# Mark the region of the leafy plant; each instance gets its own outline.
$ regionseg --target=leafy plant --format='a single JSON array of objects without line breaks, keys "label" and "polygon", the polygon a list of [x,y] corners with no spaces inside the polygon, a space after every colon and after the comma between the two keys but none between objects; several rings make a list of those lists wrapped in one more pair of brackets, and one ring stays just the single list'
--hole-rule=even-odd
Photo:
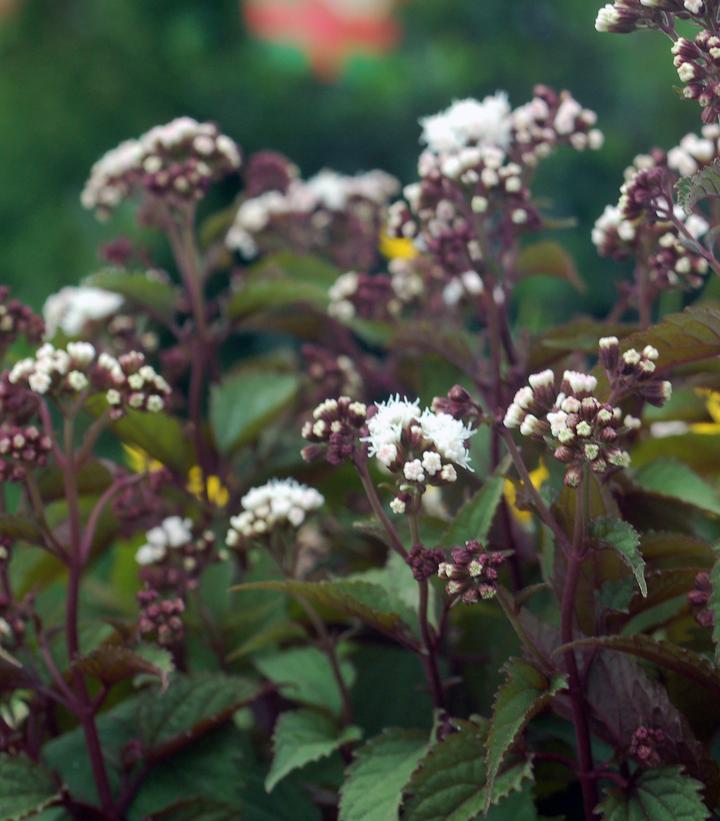
[{"label": "leafy plant", "polygon": [[[617,308],[608,318],[577,318],[533,337],[515,322],[522,281],[550,275],[583,289],[570,255],[553,240],[533,236],[565,223],[548,214],[533,190],[535,168],[554,148],[601,149],[595,117],[569,94],[538,86],[530,103],[512,110],[505,95],[460,102],[424,121],[418,181],[404,188],[380,170],[348,178],[329,171],[303,181],[286,157],[267,151],[247,157],[216,126],[181,117],[111,151],[92,168],[82,203],[107,219],[124,202],[169,243],[175,269],[161,272],[128,240],[109,243],[112,266],[48,298],[42,319],[0,292],[0,342],[5,368],[0,379],[0,818],[22,817],[395,819],[706,818],[720,808],[717,591],[720,500],[716,459],[720,319],[708,275],[720,272],[711,240],[716,215],[712,182],[720,140],[713,100],[700,93],[707,129],[666,154],[656,149],[628,170],[620,201],[602,215],[592,236],[601,253],[636,261],[632,281],[621,283]],[[713,72],[716,2],[618,3],[600,12],[599,29],[658,28],[672,36],[683,79]],[[236,197],[212,214],[205,194],[221,178]],[[694,46],[674,33],[676,18],[704,27]],[[666,295],[675,290],[688,302],[684,311],[668,314]]]}]

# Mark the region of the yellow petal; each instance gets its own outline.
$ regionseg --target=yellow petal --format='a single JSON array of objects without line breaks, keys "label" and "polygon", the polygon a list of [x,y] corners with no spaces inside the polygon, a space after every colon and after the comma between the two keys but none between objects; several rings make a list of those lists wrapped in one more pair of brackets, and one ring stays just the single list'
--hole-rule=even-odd
[{"label": "yellow petal", "polygon": [[163,469],[163,464],[157,460],[150,457],[148,453],[142,449],[131,445],[123,444],[123,448],[126,461],[130,470],[137,473],[150,472],[155,472]]},{"label": "yellow petal", "polygon": [[414,244],[410,239],[400,238],[395,238],[383,233],[380,238],[380,251],[386,258],[391,259],[401,258],[402,259],[411,259],[417,256],[418,252]]}]

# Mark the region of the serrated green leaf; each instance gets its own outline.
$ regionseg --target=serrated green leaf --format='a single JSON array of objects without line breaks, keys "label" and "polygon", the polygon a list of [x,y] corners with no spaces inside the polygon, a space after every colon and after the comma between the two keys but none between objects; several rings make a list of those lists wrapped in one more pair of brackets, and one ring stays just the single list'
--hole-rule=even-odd
[{"label": "serrated green leaf", "polygon": [[634,478],[636,483],[643,491],[665,497],[679,500],[687,504],[716,515],[720,515],[720,498],[714,489],[685,464],[672,460],[661,459],[653,462],[643,467],[637,471]]},{"label": "serrated green leaf", "polygon": [[481,542],[486,540],[496,511],[503,494],[504,478],[500,476],[491,476],[484,485],[469,501],[464,504],[442,537],[441,544],[445,546],[461,545],[469,540],[476,539]]},{"label": "serrated green leaf", "polygon": [[150,278],[143,272],[133,272],[120,269],[109,268],[92,275],[87,282],[92,286],[117,293],[124,297],[133,307],[148,309],[151,314],[165,321],[171,320],[174,314],[177,298],[177,292],[173,285],[163,280]]},{"label": "serrated green leaf", "polygon": [[631,334],[623,339],[621,345],[623,352],[632,347],[638,350],[649,344],[657,348],[659,352],[655,374],[659,376],[666,375],[680,366],[692,365],[720,355],[720,308],[712,305],[698,305],[689,307],[682,312],[665,316],[662,321],[648,328]]},{"label": "serrated green leaf", "polygon": [[261,690],[256,681],[243,678],[211,673],[199,673],[191,675],[175,675],[168,689],[145,692],[138,704],[137,721],[145,748],[152,757],[162,757],[179,745],[184,745],[195,737],[224,722],[239,708],[253,701]]},{"label": "serrated green leaf", "polygon": [[629,523],[612,517],[602,517],[593,520],[590,524],[590,536],[605,546],[609,546],[617,552],[633,572],[643,596],[647,597],[647,585],[644,574],[645,562],[639,549],[640,539],[639,535]]},{"label": "serrated green leaf", "polygon": [[677,182],[676,189],[678,196],[678,202],[686,213],[690,214],[698,203],[706,199],[720,197],[720,163],[716,158],[713,163],[702,168],[690,177],[685,177]]},{"label": "serrated green leaf", "polygon": [[598,808],[602,813],[603,821],[705,821],[710,815],[701,797],[702,784],[696,780],[684,775],[680,767],[663,767],[642,772],[627,791],[614,788],[608,791],[607,796]]},{"label": "serrated green leaf", "polygon": [[669,642],[654,639],[648,636],[638,634],[636,635],[618,635],[595,637],[580,639],[562,646],[555,651],[560,652],[564,650],[594,647],[613,650],[643,658],[661,667],[675,672],[711,691],[720,692],[720,674],[707,659],[692,651]]},{"label": "serrated green leaf", "polygon": [[73,664],[73,668],[110,686],[139,674],[154,676],[166,683],[167,679],[166,673],[159,667],[151,661],[127,647],[115,644],[105,643],[88,654],[77,659]]},{"label": "serrated green leaf", "polygon": [[271,792],[277,783],[294,770],[329,756],[343,745],[360,739],[363,733],[358,727],[350,726],[339,732],[334,722],[324,715],[308,710],[283,712],[277,721],[273,735],[274,758],[265,783],[266,792]]},{"label": "serrated green leaf", "polygon": [[718,559],[714,565],[710,573],[711,591],[708,606],[714,617],[712,631],[712,637],[715,648],[715,661],[716,667],[720,662],[720,559]]},{"label": "serrated green leaf", "polygon": [[[449,735],[441,742],[433,747],[421,761],[406,788],[410,797],[404,808],[407,821],[470,821],[483,814],[487,805],[485,753],[486,727],[464,722],[460,731]],[[490,798],[490,805],[494,805],[521,789],[524,782],[533,776],[530,762],[523,762],[512,766],[496,778]],[[490,818],[503,819],[503,805],[499,804],[497,817],[491,813]]]},{"label": "serrated green leaf", "polygon": [[311,582],[294,580],[285,581],[273,580],[241,584],[231,589],[235,591],[265,590],[283,592],[306,598],[319,607],[327,609],[332,615],[352,619],[356,618],[373,628],[397,638],[411,635],[412,631],[408,625],[413,623],[414,615],[410,609],[402,606],[400,602],[392,600],[385,589],[379,585],[361,581],[339,579],[330,581]]},{"label": "serrated green leaf", "polygon": [[506,756],[522,731],[533,718],[542,711],[556,694],[566,687],[566,677],[559,676],[549,679],[529,662],[519,659],[511,659],[505,667],[506,681],[500,688],[497,694],[491,719],[488,727],[486,763],[487,770],[486,799],[485,810],[489,807],[495,780]]},{"label": "serrated green leaf", "polygon": [[356,750],[354,761],[347,770],[340,797],[340,821],[396,821],[402,800],[403,789],[416,767],[428,744],[426,735],[419,732],[391,728]]},{"label": "serrated green leaf", "polygon": [[25,756],[12,756],[0,753],[0,821],[9,821],[37,813],[58,795],[58,788],[49,772],[43,767],[33,762]]},{"label": "serrated green leaf", "polygon": [[263,428],[287,407],[297,392],[299,380],[295,374],[288,373],[252,371],[248,370],[228,377],[220,384],[212,388],[210,400],[210,422],[215,439],[220,450],[226,453],[255,438]]},{"label": "serrated green leaf", "polygon": [[[279,686],[281,694],[288,699],[309,705],[326,709],[336,715],[341,714],[342,702],[338,684],[327,656],[316,647],[299,647],[289,649],[270,655],[259,657],[254,662],[258,670],[268,679]],[[342,677],[347,688],[351,688],[355,678],[355,672],[352,664],[345,660],[340,665]]]}]

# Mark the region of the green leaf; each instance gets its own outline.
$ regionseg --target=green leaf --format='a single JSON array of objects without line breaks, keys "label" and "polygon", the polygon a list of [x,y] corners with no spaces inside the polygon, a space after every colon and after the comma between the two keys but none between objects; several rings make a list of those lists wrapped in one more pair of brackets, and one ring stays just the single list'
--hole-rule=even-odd
[{"label": "green leaf", "polygon": [[[164,412],[151,413],[130,409],[119,420],[111,424],[111,428],[122,442],[139,448],[167,467],[183,475],[197,462],[192,445],[179,419]],[[97,417],[108,407],[103,397],[93,397],[86,404],[88,411]]]},{"label": "green leaf", "polygon": [[265,783],[267,792],[271,792],[277,783],[294,770],[329,756],[343,745],[360,739],[362,734],[360,728],[349,726],[339,733],[334,722],[322,714],[307,710],[298,710],[282,713],[275,726],[273,737],[274,758]]},{"label": "green leaf", "polygon": [[359,619],[370,627],[395,637],[409,636],[412,632],[408,624],[414,623],[414,615],[411,610],[397,601],[393,601],[385,589],[379,585],[367,582],[340,579],[329,581],[312,582],[295,580],[283,581],[272,580],[242,584],[231,589],[238,591],[264,590],[283,592],[308,599],[314,604],[329,611],[331,615],[342,618]]},{"label": "green leaf", "polygon": [[58,796],[58,789],[50,773],[43,767],[33,762],[25,756],[12,756],[0,753],[0,821],[8,821],[37,813]]},{"label": "green leaf", "polygon": [[487,769],[486,804],[485,809],[489,808],[495,779],[509,750],[513,747],[519,735],[531,720],[535,716],[544,709],[555,695],[566,687],[566,677],[559,676],[549,679],[535,667],[526,661],[519,659],[511,659],[505,667],[507,681],[502,685],[497,694],[488,730],[486,763]]},{"label": "green leaf", "polygon": [[177,292],[173,285],[165,281],[148,277],[144,272],[133,272],[111,268],[96,273],[87,280],[89,285],[117,293],[124,297],[131,306],[143,309],[147,309],[149,313],[164,321],[168,321],[173,318],[177,299]]},{"label": "green leaf", "polygon": [[643,771],[634,781],[628,790],[614,788],[608,791],[607,796],[598,808],[602,813],[603,821],[705,821],[710,815],[701,797],[702,785],[699,781],[684,775],[680,767],[664,767]]},{"label": "green leaf", "polygon": [[[327,656],[315,647],[297,647],[255,659],[255,665],[264,676],[279,686],[281,694],[286,698],[308,705],[326,709],[337,715],[341,713],[342,703],[339,688]],[[353,665],[346,660],[340,663],[342,677],[347,688],[351,687],[355,677]]]},{"label": "green leaf", "polygon": [[212,389],[210,400],[210,422],[218,447],[222,452],[227,453],[241,445],[252,440],[278,415],[287,407],[296,394],[299,384],[298,378],[295,374],[254,371],[250,370],[232,375]]},{"label": "green leaf", "polygon": [[16,540],[21,540],[37,544],[44,544],[42,535],[39,529],[30,518],[18,515],[0,514],[0,536],[6,537]]},{"label": "green leaf", "polygon": [[716,666],[720,664],[720,557],[714,565],[710,573],[711,591],[708,606],[712,612],[714,617],[712,631],[712,637],[715,647],[715,662]]},{"label": "green leaf", "polygon": [[623,352],[632,347],[639,350],[650,343],[660,351],[655,373],[659,376],[668,374],[677,367],[701,362],[720,355],[720,308],[712,305],[698,305],[686,308],[683,312],[665,316],[661,322],[647,329],[642,330],[625,337],[621,344]]},{"label": "green leaf", "polygon": [[128,811],[128,821],[146,821],[151,818],[194,821],[198,819],[241,819],[245,821],[319,821],[320,815],[296,780],[290,777],[277,787],[270,796],[265,791],[263,783],[267,767],[258,762],[249,737],[229,723],[189,745],[180,752],[153,766]]},{"label": "green leaf", "polygon": [[602,546],[608,546],[615,550],[632,570],[643,596],[647,597],[647,585],[644,574],[645,562],[639,549],[640,539],[639,535],[631,525],[623,520],[610,517],[602,517],[593,520],[590,524],[590,534],[592,538],[600,542]]},{"label": "green leaf", "polygon": [[138,706],[137,721],[144,745],[152,758],[162,757],[225,721],[240,707],[250,703],[259,695],[260,689],[255,681],[242,678],[210,673],[199,673],[194,675],[174,676],[171,685],[165,690],[157,690],[145,692]]},{"label": "green leaf", "polygon": [[648,636],[638,634],[636,635],[613,635],[580,639],[562,646],[555,651],[556,653],[570,649],[588,647],[613,650],[643,658],[661,667],[676,672],[706,689],[720,693],[720,672],[705,658],[692,651],[669,642],[654,639]]},{"label": "green leaf", "polygon": [[415,731],[390,728],[355,751],[354,761],[347,770],[345,780],[341,789],[339,821],[396,821],[402,800],[403,789],[415,769],[420,758],[427,748],[427,735]]},{"label": "green leaf", "polygon": [[484,543],[489,532],[494,516],[503,494],[504,480],[503,476],[491,476],[474,496],[460,508],[452,523],[442,536],[441,545],[446,546],[463,545],[466,541],[475,539]]},{"label": "green leaf", "polygon": [[713,163],[704,167],[688,178],[683,178],[675,185],[678,196],[678,202],[686,213],[690,214],[698,203],[706,199],[720,197],[720,162],[716,159]]},{"label": "green leaf", "polygon": [[[441,742],[433,747],[421,761],[406,788],[411,796],[405,807],[405,817],[413,821],[470,821],[483,814],[487,805],[485,751],[486,727],[462,722],[460,731],[449,735]],[[532,770],[528,761],[512,766],[496,778],[491,793],[489,804],[493,806],[511,794],[521,789],[524,782],[531,778]],[[497,821],[506,817],[501,804],[498,808]]]},{"label": "green leaf", "polygon": [[233,295],[227,307],[227,313],[230,319],[237,319],[257,311],[302,303],[307,303],[320,308],[326,308],[328,301],[328,294],[327,290],[310,283],[284,278],[278,279],[267,279],[263,276],[259,279],[253,277],[245,281],[239,291]]},{"label": "green leaf", "polygon": [[236,806],[216,801],[206,798],[197,797],[179,801],[146,817],[147,821],[197,821],[201,819],[205,821],[236,821],[240,809]]},{"label": "green leaf", "polygon": [[73,667],[84,674],[95,678],[109,686],[137,675],[144,674],[160,678],[165,686],[167,682],[167,675],[160,667],[129,648],[120,645],[105,643],[87,655],[79,658],[74,662]]},{"label": "green leaf", "polygon": [[654,461],[637,471],[634,478],[637,485],[645,492],[669,498],[676,499],[687,504],[716,515],[720,515],[720,499],[714,489],[686,465],[677,461],[664,459]]},{"label": "green leaf", "polygon": [[582,293],[586,290],[585,284],[580,277],[573,260],[564,248],[556,242],[550,241],[542,241],[530,245],[521,250],[515,266],[516,273],[522,278],[532,276],[543,275],[566,280]]}]

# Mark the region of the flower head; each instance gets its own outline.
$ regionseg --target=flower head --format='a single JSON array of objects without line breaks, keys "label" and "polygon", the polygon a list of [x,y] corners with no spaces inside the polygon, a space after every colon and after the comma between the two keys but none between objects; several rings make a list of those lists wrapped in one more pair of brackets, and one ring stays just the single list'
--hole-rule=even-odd
[{"label": "flower head", "polygon": [[274,479],[263,485],[253,488],[241,499],[242,511],[230,519],[230,526],[226,538],[226,544],[231,547],[244,547],[250,541],[268,534],[273,529],[283,526],[298,528],[304,523],[306,516],[323,505],[324,497],[315,489],[299,483],[293,479]]}]

